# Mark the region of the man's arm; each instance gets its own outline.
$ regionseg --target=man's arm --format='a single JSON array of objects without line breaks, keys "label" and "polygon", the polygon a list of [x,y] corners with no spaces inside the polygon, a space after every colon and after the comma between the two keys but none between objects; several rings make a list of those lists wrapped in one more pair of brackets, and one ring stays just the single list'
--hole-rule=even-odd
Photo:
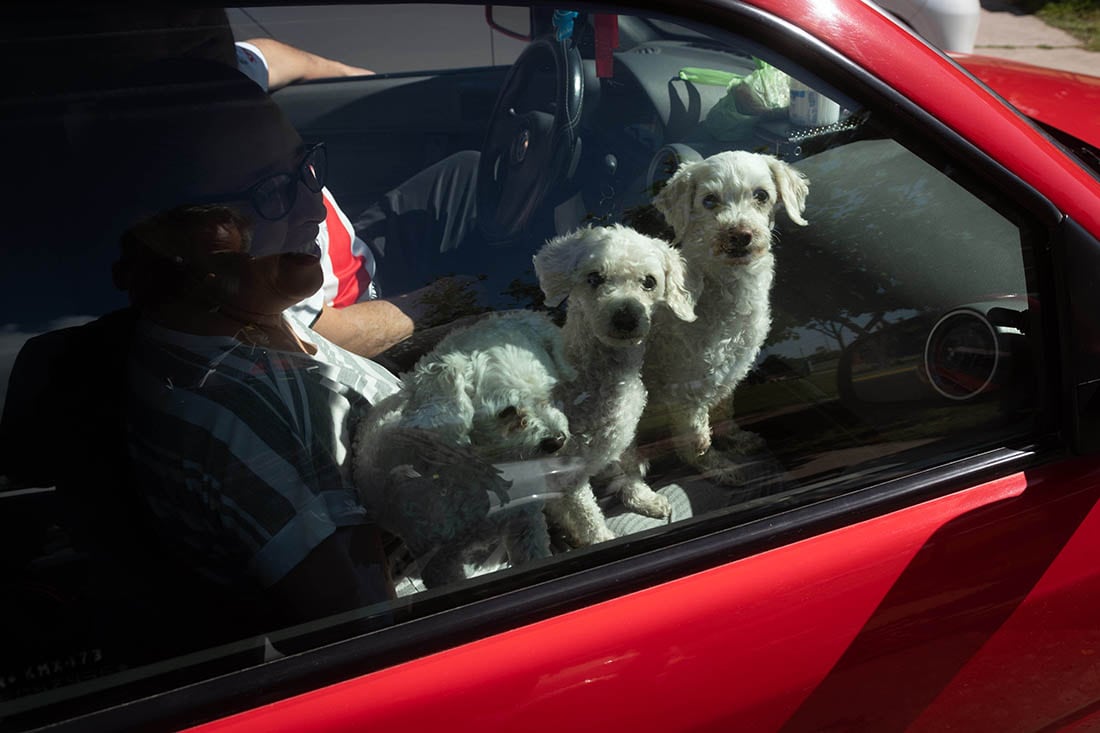
[{"label": "man's arm", "polygon": [[266,60],[268,69],[268,90],[273,91],[296,82],[315,79],[339,77],[371,75],[373,71],[353,66],[317,55],[269,38],[256,38],[245,41],[260,50]]},{"label": "man's arm", "polygon": [[477,278],[459,275],[444,277],[425,287],[384,300],[368,300],[337,308],[325,305],[311,327],[327,339],[343,348],[368,358],[374,357],[409,339],[416,333],[418,337],[406,345],[424,351],[454,328],[472,323],[484,309],[470,306],[469,300],[476,304],[481,298],[477,291],[481,284]]},{"label": "man's arm", "polygon": [[324,307],[312,328],[330,341],[354,353],[370,358],[409,338],[414,331],[415,321],[390,300],[370,300],[356,303],[342,308]]}]

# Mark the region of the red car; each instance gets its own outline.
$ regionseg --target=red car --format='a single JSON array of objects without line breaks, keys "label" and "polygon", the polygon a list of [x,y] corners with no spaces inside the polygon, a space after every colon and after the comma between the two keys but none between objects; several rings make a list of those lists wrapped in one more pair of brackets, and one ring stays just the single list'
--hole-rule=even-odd
[{"label": "red car", "polygon": [[[85,9],[74,24],[30,8],[4,31],[4,49],[39,61],[2,99],[10,160],[0,275],[2,297],[0,495],[4,547],[0,669],[0,730],[408,731],[678,731],[1089,730],[1100,722],[1100,287],[1100,79],[963,55],[954,60],[860,1],[698,0],[559,8],[455,4],[270,8],[260,27],[249,9],[180,19],[174,30],[141,18],[150,11]],[[419,546],[407,524],[379,522],[390,594],[381,601],[278,625],[235,605],[234,588],[185,585],[157,552],[175,547],[164,522],[146,525],[161,543],[140,546],[152,486],[129,492],[128,452],[106,449],[120,405],[126,343],[104,340],[126,299],[110,283],[119,244],[81,236],[95,212],[79,208],[107,176],[78,157],[73,115],[126,89],[102,87],[88,67],[195,51],[165,40],[199,27],[214,44],[268,35],[375,72],[288,85],[272,96],[307,143],[325,142],[329,190],[370,248],[383,298],[434,281],[462,284],[436,305],[447,322],[492,310],[538,310],[567,322],[570,307],[550,308],[530,261],[547,240],[583,227],[622,224],[676,240],[650,202],[678,166],[735,149],[771,155],[809,180],[801,227],[781,212],[774,225],[770,328],[752,369],[710,416],[715,446],[739,462],[733,482],[677,457],[678,438],[646,413],[635,428],[649,483],[671,506],[664,518],[643,517],[597,480],[594,495],[614,539],[578,543],[547,513],[550,556],[509,562],[499,537],[462,556],[459,579],[428,583],[424,569],[446,546]],[[402,257],[372,238],[359,215],[421,171],[475,150],[477,241]],[[557,500],[551,480],[571,453],[496,464],[507,494],[484,505],[536,507]],[[372,358],[398,375],[431,347],[414,338]],[[135,38],[161,39],[130,58],[103,50]],[[732,444],[733,419],[761,440],[751,451]],[[294,172],[308,185],[321,168],[313,157]],[[91,320],[59,342],[38,337]],[[165,443],[200,451],[165,427]]]}]

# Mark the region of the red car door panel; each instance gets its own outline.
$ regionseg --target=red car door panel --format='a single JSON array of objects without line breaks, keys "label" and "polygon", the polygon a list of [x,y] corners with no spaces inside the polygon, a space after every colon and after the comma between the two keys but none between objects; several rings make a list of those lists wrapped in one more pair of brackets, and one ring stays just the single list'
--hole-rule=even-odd
[{"label": "red car door panel", "polygon": [[[928,728],[941,728],[945,714],[960,715],[951,698],[981,680],[981,665],[996,663],[997,648],[1030,634],[1040,620],[1046,629],[1063,627],[1075,617],[1057,601],[1059,583],[1097,582],[1087,559],[1096,540],[1072,540],[1083,518],[1090,524],[1100,521],[1093,509],[1100,487],[1096,475],[1061,467],[1018,473],[681,579],[197,728],[202,731],[416,729],[562,730],[581,715],[594,729],[669,730],[747,730],[900,729],[915,721]],[[982,701],[971,700],[971,707],[997,705],[1002,690]],[[1074,650],[1090,670],[1096,666],[1090,655]],[[1083,704],[1100,696],[1098,689],[1081,695]],[[1075,611],[1078,619],[1097,608]]]},{"label": "red car door panel", "polygon": [[[704,732],[1100,730],[1100,328],[1100,205],[1096,136],[1066,99],[1100,99],[1100,82],[961,56],[959,65],[863,2],[702,1],[581,7],[573,20],[540,3],[512,8],[535,37],[553,38],[571,24],[581,75],[564,62],[502,65],[479,6],[422,4],[352,8],[281,8],[287,29],[386,34],[407,52],[462,35],[450,12],[476,18],[475,46],[489,46],[494,65],[403,66],[382,58],[368,77],[314,79],[278,91],[273,98],[306,142],[324,141],[331,160],[326,184],[352,221],[373,221],[409,182],[451,155],[468,164],[457,188],[470,195],[525,161],[552,161],[522,176],[555,183],[522,234],[497,242],[476,225],[498,202],[466,197],[465,213],[389,210],[385,226],[355,234],[373,248],[382,296],[424,315],[411,338],[375,358],[393,379],[343,353],[333,357],[389,385],[362,395],[351,372],[334,411],[287,398],[274,412],[311,418],[270,432],[279,439],[236,454],[216,441],[250,385],[222,389],[227,417],[191,427],[187,411],[145,431],[141,358],[110,360],[135,344],[96,335],[116,324],[118,237],[83,236],[84,217],[58,206],[114,168],[81,151],[96,101],[58,77],[58,100],[13,99],[9,138],[21,140],[23,198],[66,213],[48,237],[18,225],[3,258],[7,379],[0,499],[7,502],[0,680],[0,730],[379,731]],[[386,446],[356,440],[418,355],[483,311],[531,309],[566,324],[584,305],[549,308],[532,256],[549,240],[588,225],[625,224],[678,241],[652,202],[681,162],[731,151],[768,152],[811,187],[800,197],[732,178],[721,185],[774,212],[775,280],[745,323],[769,323],[753,367],[712,412],[716,448],[739,464],[736,477],[683,452],[684,426],[659,413],[628,425],[650,465],[645,479],[669,501],[669,512],[638,512],[609,471],[589,472],[609,540],[585,547],[554,516],[557,487],[588,427],[572,420],[522,462],[488,449],[467,459],[486,482],[476,486],[453,454],[431,478],[448,501],[452,479],[477,500],[453,506],[399,490],[420,460],[436,460],[435,437],[389,473],[357,469]],[[183,516],[253,469],[286,463],[282,443],[312,446],[319,415],[331,437],[290,494],[339,491],[343,507],[371,537],[369,557],[344,548],[371,580],[361,602],[312,606],[337,586],[326,571],[287,600],[280,582],[309,559],[310,544],[264,575],[213,573],[241,541],[263,553],[283,529],[260,525],[284,500],[256,501],[256,529]],[[747,115],[737,97],[770,75],[836,107],[834,123],[803,129],[785,88]],[[175,346],[217,366],[207,335],[254,354],[250,332],[223,324],[181,333]],[[115,536],[119,512],[82,510],[115,494],[134,513],[135,542]],[[46,337],[92,318],[94,325],[29,371]],[[680,263],[690,277],[741,259],[715,234],[705,264]],[[528,157],[536,122],[579,142]],[[693,360],[721,371],[719,350],[684,349],[681,380],[694,390]],[[490,433],[512,430],[520,399],[484,412]],[[92,443],[99,463],[54,459],[54,445]],[[436,223],[471,225],[459,251],[434,240]],[[131,469],[144,448],[173,458],[151,478]],[[50,50],[58,34],[49,14],[30,36]],[[742,338],[731,318],[702,345]],[[270,170],[241,161],[240,179],[268,181]],[[113,410],[82,410],[85,394],[108,396]],[[201,492],[175,485],[185,469],[201,477]],[[164,401],[185,393],[166,366]],[[752,430],[764,447],[748,452],[735,429]],[[228,125],[223,134],[246,143],[264,136]],[[512,130],[498,158],[488,130]],[[199,325],[219,310],[197,309],[180,294]],[[490,464],[511,484],[506,502]],[[103,445],[68,437],[103,432]],[[16,206],[40,225],[39,208]],[[1052,94],[1051,78],[1074,94]]]},{"label": "red car door panel", "polygon": [[[1033,490],[1062,494],[1042,507],[1019,515],[1017,538],[1028,538],[1023,547],[999,557],[999,564],[1016,569],[1020,575],[1046,570],[996,632],[964,665],[949,685],[920,716],[911,730],[1026,730],[1059,729],[1074,721],[1084,724],[1100,707],[1100,681],[1097,658],[1100,654],[1100,630],[1096,622],[1100,601],[1100,585],[1095,558],[1100,557],[1100,509],[1096,505],[1095,485],[1083,478],[1074,490],[1064,490],[1075,480],[1071,473]],[[1057,541],[1072,530],[1072,536],[1063,544]]]}]

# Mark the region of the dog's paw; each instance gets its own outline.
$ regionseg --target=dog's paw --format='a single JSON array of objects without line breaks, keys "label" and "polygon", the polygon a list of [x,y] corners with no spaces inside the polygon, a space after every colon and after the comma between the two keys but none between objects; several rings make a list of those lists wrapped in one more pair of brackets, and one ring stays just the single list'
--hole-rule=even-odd
[{"label": "dog's paw", "polygon": [[605,525],[570,529],[564,527],[565,536],[569,544],[575,548],[581,548],[616,539],[617,535]]},{"label": "dog's paw", "polygon": [[667,519],[671,513],[671,508],[668,499],[654,491],[642,481],[630,481],[619,488],[619,493],[624,506],[632,512],[657,519]]},{"label": "dog's paw", "polygon": [[537,503],[524,505],[506,511],[508,515],[502,528],[505,549],[512,567],[534,560],[551,556],[549,529],[541,505]]},{"label": "dog's paw", "polygon": [[591,541],[585,544],[593,544],[616,539],[617,535],[605,525],[598,526],[600,527],[595,528],[590,537]]},{"label": "dog's paw", "polygon": [[766,446],[766,440],[757,434],[746,430],[736,429],[728,435],[724,441],[732,451],[742,454],[752,454],[763,450]]},{"label": "dog's paw", "polygon": [[731,486],[737,485],[743,482],[744,476],[739,464],[716,450],[711,450],[696,458],[692,463],[700,472],[702,477],[722,485]]},{"label": "dog's paw", "polygon": [[594,545],[614,539],[618,536],[607,527],[607,525],[601,525],[603,526],[593,527],[592,532],[588,533],[582,539],[581,546]]},{"label": "dog's paw", "polygon": [[589,485],[586,481],[582,486],[566,491],[561,498],[548,501],[545,507],[549,517],[563,532],[570,544],[575,547],[582,547],[614,539],[616,534],[607,527],[605,518]]},{"label": "dog's paw", "polygon": [[422,566],[421,577],[425,587],[430,589],[442,587],[465,579],[465,574],[462,561],[462,554],[458,546],[446,546],[441,548],[429,559]]},{"label": "dog's paw", "polygon": [[711,437],[709,431],[691,431],[673,435],[672,442],[677,454],[683,462],[693,463],[696,459],[709,451],[711,446]]}]

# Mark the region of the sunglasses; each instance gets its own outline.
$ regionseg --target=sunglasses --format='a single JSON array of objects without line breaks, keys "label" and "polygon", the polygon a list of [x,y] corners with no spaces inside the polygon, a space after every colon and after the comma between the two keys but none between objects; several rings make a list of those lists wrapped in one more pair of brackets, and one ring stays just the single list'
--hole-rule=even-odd
[{"label": "sunglasses", "polygon": [[265,220],[276,221],[286,217],[292,209],[296,201],[299,180],[312,192],[320,193],[325,183],[327,172],[327,154],[324,143],[317,143],[306,148],[294,171],[276,174],[263,178],[244,191],[222,195],[206,200],[211,203],[248,200],[257,213]]}]

